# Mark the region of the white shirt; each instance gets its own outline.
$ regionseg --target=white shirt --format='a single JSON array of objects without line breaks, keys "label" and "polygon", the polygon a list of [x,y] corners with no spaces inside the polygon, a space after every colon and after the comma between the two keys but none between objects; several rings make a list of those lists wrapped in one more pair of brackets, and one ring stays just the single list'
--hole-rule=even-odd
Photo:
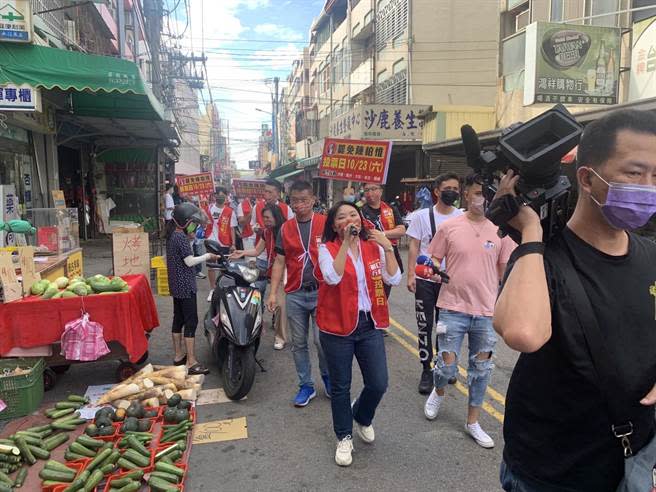
[{"label": "white shirt", "polygon": [[[367,287],[364,264],[363,263],[361,250],[356,260],[349,248],[348,254],[355,267],[358,289],[358,307],[359,311],[370,312],[372,306]],[[341,282],[343,275],[339,275],[334,268],[334,259],[324,244],[320,244],[318,257],[320,270],[321,270],[324,280],[329,285],[336,285]],[[398,285],[401,280],[401,274],[398,266],[394,275],[389,275],[386,269],[385,253],[382,247],[379,246],[383,282],[389,285]]]},{"label": "white shirt", "polygon": [[165,219],[167,220],[171,220],[172,218],[173,209],[175,206],[173,198],[171,194],[167,193],[165,195]]},{"label": "white shirt", "polygon": [[[257,215],[255,210],[256,206],[253,206],[253,212],[251,218],[251,226],[254,230],[257,223]],[[265,248],[261,254],[256,258],[260,260],[268,261],[268,256]],[[287,215],[286,220],[289,220],[295,217],[295,215],[292,211],[290,206],[287,206],[288,211]],[[276,204],[279,205],[281,201],[277,201]],[[282,207],[281,210],[282,212]],[[243,210],[242,213],[243,215]]]},{"label": "white shirt", "polygon": [[[414,212],[408,229],[406,233],[409,237],[420,241],[419,255],[425,255],[430,256],[428,252],[428,248],[433,236],[431,229],[430,218],[429,214],[432,209],[435,221],[435,233],[439,228],[440,224],[449,219],[460,216],[464,213],[461,209],[455,208],[450,214],[446,215],[437,212],[436,207],[434,206],[429,209],[427,208],[418,210]],[[444,270],[446,266],[444,259],[440,268]],[[414,269],[414,264],[407,267]],[[432,281],[428,279],[421,279],[423,280]]]},{"label": "white shirt", "polygon": [[[219,242],[220,246],[226,247],[228,246],[220,242],[218,237],[219,227],[219,219],[225,207],[219,207],[215,204],[212,204],[209,210],[212,222],[213,227],[211,235],[209,239]],[[232,228],[237,227],[238,224],[236,215],[233,209],[230,221],[230,227]]]}]

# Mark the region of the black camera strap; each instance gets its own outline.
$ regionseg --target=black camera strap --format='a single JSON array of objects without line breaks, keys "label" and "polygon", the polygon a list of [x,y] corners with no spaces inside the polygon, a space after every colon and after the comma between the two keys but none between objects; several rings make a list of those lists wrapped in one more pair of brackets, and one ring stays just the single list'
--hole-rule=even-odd
[{"label": "black camera strap", "polygon": [[629,437],[633,432],[633,424],[627,416],[622,403],[623,388],[602,334],[591,303],[573,263],[565,239],[563,238],[565,248],[547,249],[548,257],[560,271],[563,276],[565,286],[570,292],[571,303],[584,336],[597,378],[602,395],[606,402],[611,420],[611,430],[614,436],[620,440],[626,459],[634,455]]},{"label": "black camera strap", "polygon": [[436,227],[434,213],[435,215],[435,207],[431,206],[429,210],[429,218],[431,230],[431,242],[434,237],[436,233]]}]

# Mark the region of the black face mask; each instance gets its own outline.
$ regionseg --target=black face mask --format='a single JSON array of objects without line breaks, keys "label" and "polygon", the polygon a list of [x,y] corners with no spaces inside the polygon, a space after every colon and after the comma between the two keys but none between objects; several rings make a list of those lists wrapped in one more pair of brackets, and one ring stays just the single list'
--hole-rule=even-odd
[{"label": "black face mask", "polygon": [[458,192],[454,190],[445,190],[440,193],[440,199],[444,204],[448,206],[452,206],[459,198],[460,196]]}]

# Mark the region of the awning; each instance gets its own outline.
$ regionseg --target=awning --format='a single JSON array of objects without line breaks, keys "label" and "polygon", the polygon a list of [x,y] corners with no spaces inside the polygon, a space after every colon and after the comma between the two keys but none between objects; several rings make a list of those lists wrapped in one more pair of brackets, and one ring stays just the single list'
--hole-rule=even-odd
[{"label": "awning", "polygon": [[304,168],[302,169],[309,168],[315,166],[317,166],[321,160],[321,156],[313,156],[315,157],[310,157],[298,160],[296,165],[300,168]]},{"label": "awning", "polygon": [[283,175],[285,175],[295,170],[296,170],[296,162],[295,162],[282,166],[276,167],[269,172],[269,178],[277,178]]},{"label": "awning", "polygon": [[292,177],[301,173],[305,170],[299,169],[280,176],[276,176],[275,179],[281,182],[282,182],[286,179]]},{"label": "awning", "polygon": [[142,79],[138,66],[134,63],[123,59],[87,54],[40,46],[3,43],[0,46],[0,84],[12,83],[17,85],[26,84],[45,89],[71,90],[71,110],[75,115],[114,118],[157,120],[163,120],[163,107]]}]

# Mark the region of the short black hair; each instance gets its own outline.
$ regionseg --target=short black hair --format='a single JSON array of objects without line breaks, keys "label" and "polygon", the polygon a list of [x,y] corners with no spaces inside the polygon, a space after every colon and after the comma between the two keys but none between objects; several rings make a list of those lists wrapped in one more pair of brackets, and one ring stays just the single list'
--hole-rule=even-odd
[{"label": "short black hair", "polygon": [[482,185],[483,183],[482,177],[480,174],[476,173],[472,173],[465,177],[464,184],[466,190],[475,184],[478,184]]},{"label": "short black hair", "polygon": [[368,238],[367,231],[364,225],[364,219],[360,209],[355,204],[344,201],[339,201],[328,211],[322,238],[323,243],[335,241],[339,237],[337,233],[334,229],[334,225],[337,212],[341,206],[348,206],[354,208],[360,216],[362,223],[362,227],[359,236],[361,240],[366,241]]},{"label": "short black hair", "polygon": [[226,195],[228,194],[226,188],[220,186],[215,188],[215,194],[223,193]]},{"label": "short black hair", "polygon": [[291,193],[296,192],[310,191],[311,194],[315,193],[314,192],[312,185],[308,182],[303,180],[299,180],[293,182],[289,190],[289,194],[291,195]]},{"label": "short black hair", "polygon": [[280,193],[282,190],[282,183],[281,183],[277,180],[273,178],[267,178],[265,182],[265,185],[275,187]]},{"label": "short black hair", "polygon": [[639,133],[656,135],[656,114],[651,111],[624,109],[614,111],[603,117],[587,125],[581,137],[577,153],[577,167],[583,166],[596,168],[603,164],[614,155],[618,133],[623,130],[628,130]]},{"label": "short black hair", "polygon": [[440,174],[435,180],[433,183],[432,189],[434,190],[439,188],[444,182],[450,180],[457,180],[460,186],[460,177],[455,173],[451,172],[447,172],[447,173]]}]

